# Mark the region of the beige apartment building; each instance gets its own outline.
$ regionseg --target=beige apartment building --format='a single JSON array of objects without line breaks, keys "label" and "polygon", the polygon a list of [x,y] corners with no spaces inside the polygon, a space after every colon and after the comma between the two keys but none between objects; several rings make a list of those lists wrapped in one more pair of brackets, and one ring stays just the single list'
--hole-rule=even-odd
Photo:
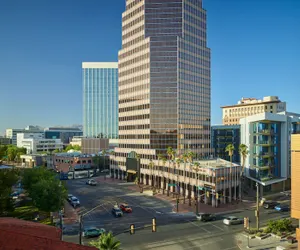
[{"label": "beige apartment building", "polygon": [[277,96],[266,96],[261,100],[254,98],[243,98],[235,105],[225,106],[221,107],[223,112],[222,119],[224,125],[237,125],[240,123],[240,119],[249,116],[257,114],[266,112],[275,113],[286,111],[286,102],[281,102]]},{"label": "beige apartment building", "polygon": [[[291,217],[300,220],[300,191],[299,187],[300,177],[300,134],[295,134],[291,135]],[[299,243],[300,240],[300,230],[298,227],[296,230],[296,236]],[[297,248],[300,249],[300,243]]]}]

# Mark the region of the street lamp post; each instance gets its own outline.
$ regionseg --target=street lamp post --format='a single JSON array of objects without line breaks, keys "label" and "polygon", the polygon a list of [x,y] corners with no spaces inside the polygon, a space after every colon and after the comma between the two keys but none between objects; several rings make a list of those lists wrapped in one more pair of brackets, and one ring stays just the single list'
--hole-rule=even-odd
[{"label": "street lamp post", "polygon": [[258,231],[259,229],[259,185],[256,181],[256,225]]},{"label": "street lamp post", "polygon": [[98,205],[85,213],[81,215],[79,215],[79,244],[82,245],[82,239],[83,223],[83,217],[88,214],[95,210],[96,209],[104,205],[105,204],[101,204],[99,205]]}]

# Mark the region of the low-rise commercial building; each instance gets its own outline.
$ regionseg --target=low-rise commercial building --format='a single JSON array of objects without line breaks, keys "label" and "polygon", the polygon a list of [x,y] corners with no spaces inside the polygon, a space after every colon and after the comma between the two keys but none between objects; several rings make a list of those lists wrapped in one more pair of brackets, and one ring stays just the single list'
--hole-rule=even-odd
[{"label": "low-rise commercial building", "polygon": [[84,154],[97,154],[103,150],[108,150],[109,148],[109,139],[103,138],[82,138],[81,151]]},{"label": "low-rise commercial building", "polygon": [[283,191],[290,188],[290,183],[291,170],[290,161],[290,153],[291,145],[290,140],[293,129],[297,129],[297,124],[300,120],[300,115],[286,112],[282,112],[277,114],[271,113],[263,113],[240,119],[241,129],[241,143],[242,143],[248,146],[249,153],[245,162],[245,174],[250,181],[248,183],[251,188],[255,189],[255,183],[261,184],[260,195],[263,196],[263,193],[274,191]]},{"label": "low-rise commercial building", "polygon": [[84,137],[80,136],[75,136],[71,139],[70,144],[70,145],[74,146],[77,145],[75,146],[80,146],[81,148],[82,144],[82,138]]},{"label": "low-rise commercial building", "polygon": [[62,151],[63,147],[63,144],[60,139],[45,139],[43,133],[18,133],[17,136],[17,146],[19,147],[23,147],[27,149],[27,154],[34,154],[40,152],[51,152],[57,149]]},{"label": "low-rise commercial building", "polygon": [[233,145],[235,150],[234,150],[232,158],[232,161],[236,163],[240,163],[239,144],[240,146],[240,125],[215,125],[217,126],[212,126],[211,131],[211,142],[212,150],[214,150],[214,153],[215,157],[227,160],[228,162],[230,159],[228,152],[225,151],[227,145],[231,144]]},{"label": "low-rise commercial building", "polygon": [[44,138],[44,132],[40,127],[32,126],[30,125],[23,129],[14,129],[12,128],[6,129],[6,138],[10,138],[13,145],[17,145],[17,134],[20,133],[27,133],[34,134],[32,133],[42,134]]},{"label": "low-rise commercial building", "polygon": [[78,129],[80,128],[72,127],[49,127],[44,130],[46,139],[59,139],[61,140],[63,144],[69,144],[73,137],[76,136],[82,136],[83,134],[82,130]]},{"label": "low-rise commercial building", "polygon": [[145,159],[137,160],[135,152],[131,152],[127,157],[126,162],[126,166],[120,168],[117,164],[117,160],[118,156],[111,156],[111,175],[113,178],[124,179],[128,181],[132,181],[139,177],[141,183],[148,185],[156,186],[157,188],[167,190],[174,193],[179,193],[181,197],[191,198],[200,197],[203,202],[211,205],[216,208],[220,203],[225,203],[240,198],[239,188],[240,184],[240,173],[241,169],[240,165],[233,163],[231,166],[230,162],[220,159],[205,160],[195,161],[191,164],[187,163],[177,163],[171,160],[166,162],[166,164],[159,160],[148,161]]},{"label": "low-rise commercial building", "polygon": [[66,172],[80,170],[84,170],[93,168],[93,157],[92,155],[82,154],[77,152],[74,152],[70,153],[58,153],[53,156],[53,165],[55,170],[62,172]]},{"label": "low-rise commercial building", "polygon": [[46,159],[47,155],[33,154],[29,154],[27,155],[22,155],[20,156],[21,162],[21,166],[23,167],[32,168],[38,166],[42,166],[46,165]]},{"label": "low-rise commercial building", "polygon": [[286,103],[281,101],[277,96],[267,96],[261,100],[254,98],[243,98],[235,105],[230,105],[221,107],[223,114],[223,125],[239,125],[240,119],[245,117],[267,112],[271,113],[275,113],[282,112],[286,111]]}]

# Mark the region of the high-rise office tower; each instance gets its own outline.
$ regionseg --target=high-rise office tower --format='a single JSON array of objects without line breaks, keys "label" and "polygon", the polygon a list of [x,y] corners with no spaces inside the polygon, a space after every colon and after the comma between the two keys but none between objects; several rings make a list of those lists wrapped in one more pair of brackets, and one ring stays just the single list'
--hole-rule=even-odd
[{"label": "high-rise office tower", "polygon": [[118,138],[118,64],[115,62],[82,62],[83,78],[83,135],[87,137],[96,137],[114,139]]},{"label": "high-rise office tower", "polygon": [[210,149],[210,50],[207,46],[206,33],[206,12],[202,7],[202,0],[126,0],[126,9],[122,16],[122,48],[119,52],[119,147],[116,151],[116,155],[119,166],[125,166],[125,159],[132,150],[138,153],[142,159],[156,159],[156,154],[165,153],[168,146],[176,150],[179,155],[190,150],[201,156],[208,156]]}]

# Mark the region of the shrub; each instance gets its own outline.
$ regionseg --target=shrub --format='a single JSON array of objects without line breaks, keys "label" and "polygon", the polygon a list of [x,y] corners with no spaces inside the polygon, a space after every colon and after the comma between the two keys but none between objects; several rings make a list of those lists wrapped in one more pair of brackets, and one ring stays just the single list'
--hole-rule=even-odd
[{"label": "shrub", "polygon": [[263,233],[260,232],[256,233],[256,235],[257,237],[261,237],[263,235],[261,234]]},{"label": "shrub", "polygon": [[289,219],[281,219],[283,220],[272,221],[272,220],[268,222],[267,229],[268,231],[273,233],[275,234],[279,232],[286,232],[291,231],[293,227],[292,226],[292,221]]}]

